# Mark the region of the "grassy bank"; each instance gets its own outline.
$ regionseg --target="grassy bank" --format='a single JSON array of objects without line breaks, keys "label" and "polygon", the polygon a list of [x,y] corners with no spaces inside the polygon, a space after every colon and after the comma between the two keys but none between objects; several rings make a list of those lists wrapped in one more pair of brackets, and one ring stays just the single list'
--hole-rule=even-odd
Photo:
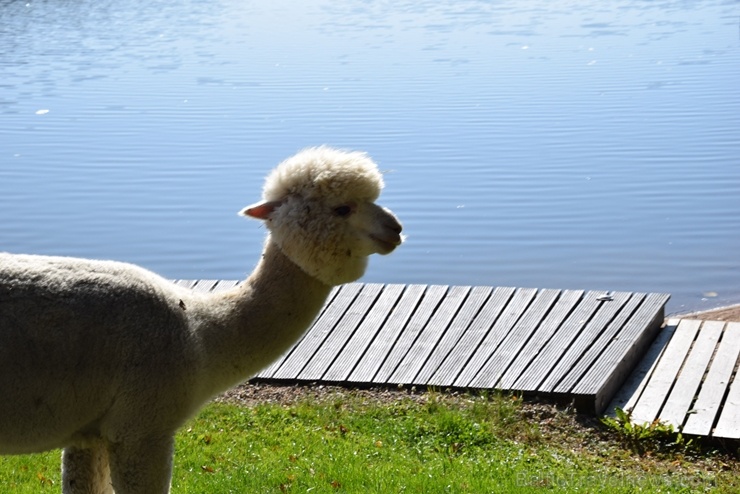
[{"label": "grassy bank", "polygon": [[[432,493],[625,492],[740,492],[740,463],[730,454],[704,449],[667,437],[650,434],[639,444],[616,431],[553,406],[524,404],[515,396],[454,396],[443,394],[406,395],[399,393],[379,401],[370,393],[338,391],[317,396],[307,395],[290,401],[248,405],[229,403],[212,403],[178,434],[172,493],[305,493]],[[59,492],[59,451],[37,455],[0,458],[0,484],[5,492]]]}]

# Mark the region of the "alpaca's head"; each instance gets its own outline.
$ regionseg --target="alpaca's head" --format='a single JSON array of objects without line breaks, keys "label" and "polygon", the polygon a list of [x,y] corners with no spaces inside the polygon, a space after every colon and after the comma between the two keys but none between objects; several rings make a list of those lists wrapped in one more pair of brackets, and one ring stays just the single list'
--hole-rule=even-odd
[{"label": "alpaca's head", "polygon": [[384,185],[382,177],[374,162],[365,153],[340,151],[326,147],[319,147],[305,150],[279,164],[267,178],[263,191],[263,201],[242,210],[240,214],[264,220],[273,240],[287,256],[307,273],[328,285],[335,285],[356,280],[364,273],[368,256],[374,253],[388,254],[401,244],[401,224],[390,211],[374,203]]}]

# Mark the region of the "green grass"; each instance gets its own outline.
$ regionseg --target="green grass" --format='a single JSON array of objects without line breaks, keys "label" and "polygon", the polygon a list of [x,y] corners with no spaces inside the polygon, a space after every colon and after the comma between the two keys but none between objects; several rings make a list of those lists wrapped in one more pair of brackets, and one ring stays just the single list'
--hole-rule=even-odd
[{"label": "green grass", "polygon": [[[399,394],[395,399],[379,401],[346,390],[320,398],[304,397],[288,405],[264,404],[251,407],[221,403],[211,404],[178,433],[172,493],[449,493],[528,493],[532,492],[649,493],[739,492],[740,465],[731,455],[651,436],[650,448],[636,449],[617,432],[594,421],[584,424],[583,419],[567,411],[550,406],[525,405],[514,396],[454,396],[431,393],[420,399]],[[59,451],[37,455],[0,457],[0,491],[21,493],[60,492]]]}]

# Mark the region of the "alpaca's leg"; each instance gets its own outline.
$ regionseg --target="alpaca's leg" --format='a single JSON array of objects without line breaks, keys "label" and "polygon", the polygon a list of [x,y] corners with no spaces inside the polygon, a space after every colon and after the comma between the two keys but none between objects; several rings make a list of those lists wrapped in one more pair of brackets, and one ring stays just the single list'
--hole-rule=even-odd
[{"label": "alpaca's leg", "polygon": [[172,460],[174,448],[174,439],[170,437],[160,437],[110,444],[109,448],[111,477],[116,494],[167,494],[169,490],[172,470]]},{"label": "alpaca's leg", "polygon": [[68,447],[64,449],[62,460],[62,488],[63,494],[114,494],[111,482],[107,451],[103,443],[99,442],[88,448],[82,448]]}]

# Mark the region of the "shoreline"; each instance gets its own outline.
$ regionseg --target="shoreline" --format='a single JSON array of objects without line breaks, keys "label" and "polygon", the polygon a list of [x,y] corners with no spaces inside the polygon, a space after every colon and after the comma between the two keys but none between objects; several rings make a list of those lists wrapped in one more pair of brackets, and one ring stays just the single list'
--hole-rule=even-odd
[{"label": "shoreline", "polygon": [[669,316],[666,316],[666,319],[673,318],[691,319],[712,320],[727,322],[740,322],[740,304],[736,304],[713,309],[681,314],[673,314]]}]

